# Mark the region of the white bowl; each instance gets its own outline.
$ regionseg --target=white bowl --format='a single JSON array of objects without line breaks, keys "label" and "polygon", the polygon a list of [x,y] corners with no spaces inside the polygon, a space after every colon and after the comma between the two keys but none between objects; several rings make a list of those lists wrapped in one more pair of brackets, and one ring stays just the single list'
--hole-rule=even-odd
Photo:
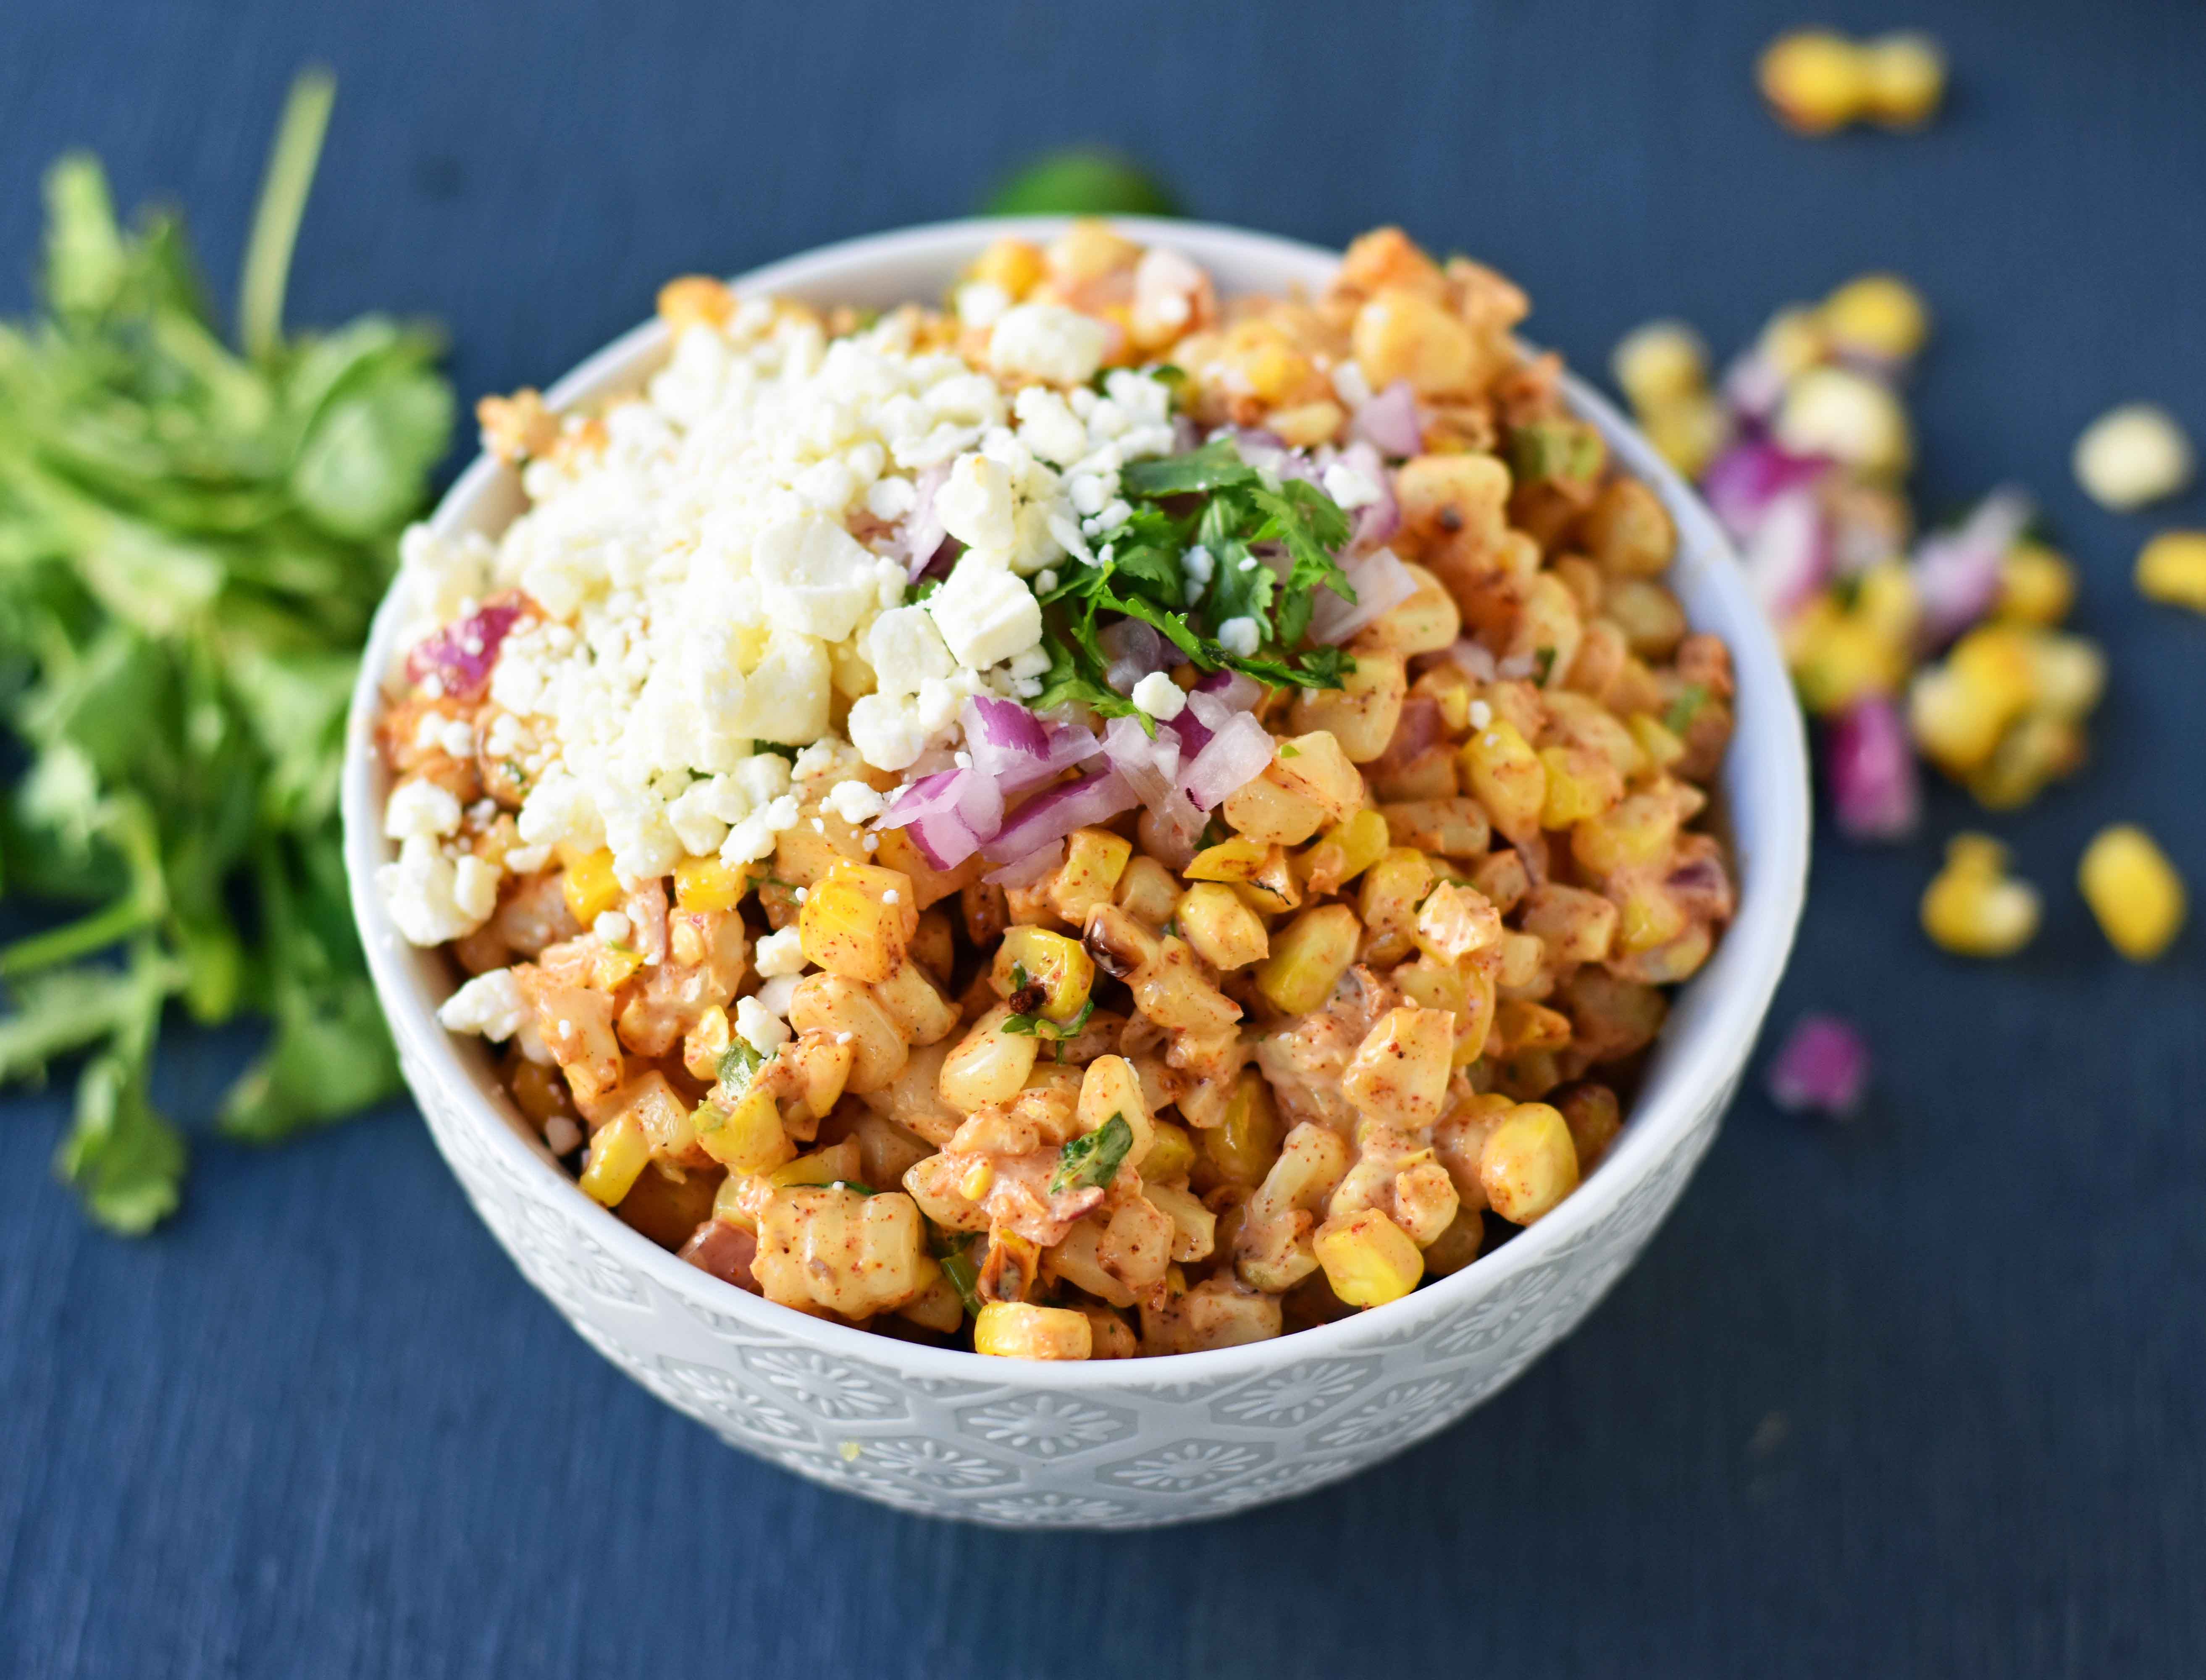
[{"label": "white bowl", "polygon": [[[1713,518],[1640,435],[1589,390],[1570,383],[1569,400],[1668,505],[1680,537],[1671,580],[1693,624],[1723,635],[1736,661],[1738,725],[1721,777],[1738,854],[1739,912],[1707,966],[1681,991],[1625,1129],[1606,1159],[1553,1214],[1468,1268],[1382,1308],[1253,1346],[1152,1359],[1060,1365],[1018,1362],[927,1347],[824,1323],[732,1288],[678,1260],[582,1196],[513,1108],[480,1043],[448,1036],[433,1013],[454,984],[444,958],[402,943],[373,882],[390,851],[379,822],[385,787],[370,733],[404,605],[387,599],[376,620],[350,714],[343,804],[354,904],[377,990],[431,1132],[483,1218],[528,1278],[592,1345],[660,1397],[734,1444],[805,1476],[902,1509],[1003,1526],[1118,1528],[1176,1522],[1246,1509],[1342,1479],[1447,1426],[1507,1383],[1580,1320],[1637,1255],[1708,1146],[1737,1085],[1786,960],[1804,895],[1810,816],[1803,726],[1778,649]],[[852,241],[765,267],[736,283],[816,302],[883,307],[934,296],[993,238],[1048,238],[1061,219],[954,222]],[[1120,219],[1130,234],[1184,251],[1230,292],[1322,289],[1338,255],[1283,240],[1201,223]],[[522,506],[513,473],[485,456],[462,475],[432,516],[440,535],[499,532]],[[655,321],[623,337],[552,388],[555,407],[636,386],[663,355],[666,334]]]}]

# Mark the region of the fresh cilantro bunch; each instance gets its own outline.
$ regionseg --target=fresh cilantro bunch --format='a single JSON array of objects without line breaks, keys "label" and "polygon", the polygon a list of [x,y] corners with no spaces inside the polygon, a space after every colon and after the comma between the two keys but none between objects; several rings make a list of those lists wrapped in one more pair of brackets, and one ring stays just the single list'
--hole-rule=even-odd
[{"label": "fresh cilantro bunch", "polygon": [[175,215],[149,214],[134,233],[119,228],[98,163],[72,154],[49,171],[42,317],[0,330],[0,706],[25,766],[0,812],[0,890],[15,903],[86,904],[89,912],[1,948],[0,1080],[38,1078],[55,1057],[89,1051],[57,1169],[110,1229],[141,1233],[176,1207],[186,1153],[182,1134],[154,1105],[152,1052],[170,1001],[210,1024],[251,1009],[273,1023],[268,1049],[226,1094],[218,1123],[230,1136],[265,1142],[357,1110],[395,1089],[396,1067],[351,926],[336,810],[345,711],[367,623],[450,437],[455,408],[434,335],[371,314],[325,336],[285,337],[280,321],[289,259],[334,94],[327,75],[310,73],[294,86],[271,156],[240,284],[237,350],[223,343]]},{"label": "fresh cilantro bunch", "polygon": [[[1297,479],[1271,485],[1242,458],[1230,438],[1219,438],[1182,456],[1130,463],[1120,472],[1121,492],[1133,509],[1093,566],[1065,562],[1058,587],[1042,594],[1046,645],[1052,661],[1036,709],[1078,700],[1106,716],[1139,715],[1130,700],[1110,687],[1100,635],[1112,614],[1136,618],[1159,630],[1201,670],[1237,670],[1273,687],[1338,688],[1353,662],[1338,647],[1299,648],[1311,623],[1315,590],[1327,587],[1352,603],[1356,593],[1335,557],[1350,538],[1350,517],[1321,487]],[[1255,654],[1237,655],[1217,639],[1220,626],[1243,617],[1255,623],[1260,642]],[[1211,577],[1199,584],[1185,571],[1188,551],[1198,545],[1211,558]],[[1255,551],[1275,545],[1286,562],[1283,575]]]}]

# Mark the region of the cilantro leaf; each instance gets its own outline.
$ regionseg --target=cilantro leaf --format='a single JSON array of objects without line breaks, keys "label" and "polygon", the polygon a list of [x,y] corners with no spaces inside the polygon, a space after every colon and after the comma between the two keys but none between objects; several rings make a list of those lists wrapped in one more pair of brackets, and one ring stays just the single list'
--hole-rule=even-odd
[{"label": "cilantro leaf", "polygon": [[1082,146],[1047,153],[1009,178],[987,198],[982,213],[997,216],[1041,214],[1177,216],[1180,211],[1172,193],[1154,177],[1119,153],[1103,148]]},{"label": "cilantro leaf", "polygon": [[1002,1030],[1011,1034],[1044,1037],[1063,1041],[1075,1038],[1079,1034],[1096,1008],[1092,997],[1069,1022],[1059,1023],[1040,1013],[1012,1015],[1005,1020]]},{"label": "cilantro leaf", "polygon": [[1673,735],[1683,736],[1710,697],[1705,685],[1692,682],[1684,686],[1666,711],[1662,721],[1665,728]]},{"label": "cilantro leaf", "polygon": [[1069,1141],[1061,1148],[1059,1160],[1047,1187],[1051,1196],[1082,1186],[1109,1186],[1134,1142],[1132,1129],[1122,1114],[1114,1114],[1096,1129]]},{"label": "cilantro leaf", "polygon": [[1128,497],[1153,498],[1261,484],[1257,472],[1242,460],[1231,438],[1219,438],[1181,456],[1138,461],[1127,464],[1120,473],[1121,492]]}]

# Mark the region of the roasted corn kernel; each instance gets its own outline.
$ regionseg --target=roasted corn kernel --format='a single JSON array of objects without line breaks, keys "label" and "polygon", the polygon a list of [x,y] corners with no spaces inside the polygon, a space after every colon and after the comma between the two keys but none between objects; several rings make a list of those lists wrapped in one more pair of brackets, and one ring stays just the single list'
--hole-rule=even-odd
[{"label": "roasted corn kernel", "polygon": [[2101,831],[2086,849],[2078,864],[2078,887],[2107,938],[2125,957],[2137,962],[2149,962],[2161,954],[2178,934],[2186,917],[2187,897],[2183,879],[2149,834],[2133,825],[2117,825]]}]

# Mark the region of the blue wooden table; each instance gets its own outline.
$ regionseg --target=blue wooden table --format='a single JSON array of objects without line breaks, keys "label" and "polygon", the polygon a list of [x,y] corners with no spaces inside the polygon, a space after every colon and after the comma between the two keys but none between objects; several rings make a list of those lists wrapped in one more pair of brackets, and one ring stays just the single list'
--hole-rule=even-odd
[{"label": "blue wooden table", "polygon": [[[669,272],[737,269],[834,237],[963,212],[988,180],[1042,143],[1100,136],[1152,158],[1203,216],[1335,243],[1380,219],[1499,263],[1531,289],[1536,334],[1596,369],[1619,331],[1654,312],[1686,314],[1727,349],[1776,305],[1876,265],[1914,277],[1939,315],[1919,393],[1924,507],[1944,508],[2010,476],[2037,491],[2084,573],[2078,619],[2113,654],[2093,767],[2003,828],[2049,900],[2045,932],[2019,961],[1977,968],[1937,955],[1914,930],[1913,900],[1965,803],[1941,792],[1917,843],[1873,854],[1826,843],[1779,1020],[1833,1006],[1862,1022],[1881,1056],[1873,1111],[1845,1129],[1787,1118],[1750,1093],[1652,1251],[1576,1336],[1473,1420],[1344,1488],[1158,1538],[1010,1537],[918,1522],[819,1491],[730,1451],[634,1387],[570,1334],[476,1224],[411,1111],[398,1108],[276,1154],[203,1147],[183,1216],[143,1244],[96,1236],[46,1174],[62,1101],[17,1097],[0,1120],[0,1675],[40,1676],[1124,1675],[2178,1675],[2206,1670],[2206,938],[2140,971],[2110,956],[2070,885],[2082,842],[2105,820],[2143,820],[2206,887],[2206,623],[2139,600],[2126,573],[2148,526],[2085,503],[2066,466],[2078,427],[2118,399],[2163,400],[2206,436],[2206,10],[2143,0],[1807,7],[1851,27],[1933,27],[1958,67],[1948,116],[1928,134],[1806,142],[1778,132],[1750,92],[1753,55],[1795,10],[1718,0],[1299,7],[686,3],[306,7],[275,0],[15,0],[0,32],[0,308],[24,305],[41,165],[69,142],[98,148],[124,195],[181,198],[226,283],[284,82],[309,57],[333,64],[343,91],[292,296],[301,320],[395,307],[449,322],[463,395],[544,379],[640,317]],[[180,1046],[164,1074],[173,1109],[203,1107],[241,1045]]]}]

